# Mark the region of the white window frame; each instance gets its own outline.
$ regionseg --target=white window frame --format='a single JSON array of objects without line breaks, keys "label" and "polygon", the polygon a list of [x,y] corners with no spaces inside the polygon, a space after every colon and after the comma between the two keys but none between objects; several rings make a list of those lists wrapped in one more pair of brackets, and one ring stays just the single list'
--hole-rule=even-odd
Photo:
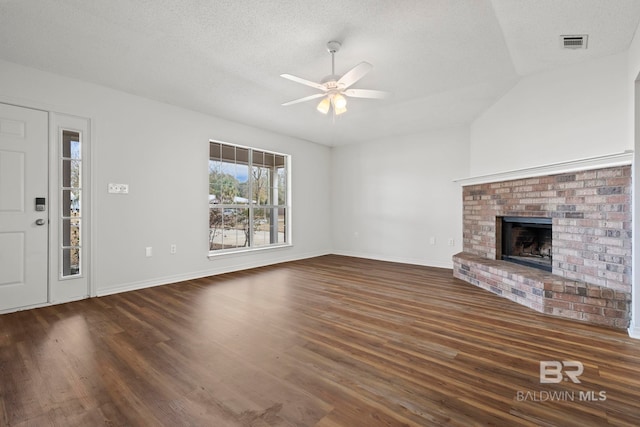
[{"label": "white window frame", "polygon": [[[82,204],[84,198],[83,175],[84,164],[83,153],[84,144],[82,132],[74,129],[60,128],[59,184],[58,197],[60,208],[58,226],[58,235],[60,236],[59,255],[59,280],[67,280],[77,278],[82,278],[84,274],[85,254],[82,238],[84,234],[84,222]],[[67,133],[77,135],[77,141],[79,145],[79,157],[74,157],[72,152],[67,158],[64,154],[64,146],[67,140],[64,135]],[[72,265],[65,265],[71,261],[65,255],[65,251],[71,251],[78,250],[78,258],[77,271],[74,273],[70,271]],[[74,209],[71,202],[65,198],[65,192],[69,192],[69,196],[74,193],[79,195],[78,206],[79,217],[71,214]],[[73,161],[78,164],[79,174],[79,182],[74,186],[71,177],[65,179],[65,174],[71,173],[72,165]],[[75,243],[69,238],[69,244],[65,245],[65,241],[71,231],[74,220],[77,224],[80,239]],[[70,187],[64,185],[65,180],[69,180]],[[65,167],[65,162],[69,162],[68,167]],[[69,223],[65,228],[65,222]]]},{"label": "white window frame", "polygon": [[[211,160],[214,160],[213,151],[223,146],[225,151],[234,149],[234,153],[247,151],[246,157],[242,154],[242,159],[238,159],[238,154],[232,161],[229,157],[225,163],[240,165],[247,168],[248,173],[246,195],[254,195],[254,180],[252,176],[253,168],[257,166],[266,166],[266,160],[261,163],[254,162],[254,157],[273,156],[273,160],[268,191],[270,204],[261,204],[260,200],[256,201],[253,197],[242,198],[242,202],[232,202],[219,200],[223,197],[215,194],[212,200],[211,188],[209,184],[209,257],[244,252],[250,252],[291,246],[291,184],[290,180],[291,160],[290,155],[273,151],[215,140],[209,140],[209,167],[211,167]],[[222,248],[213,249],[214,241],[217,237],[217,229],[212,227],[212,209],[222,210],[223,214],[227,210],[233,211],[244,210],[248,212],[245,224],[246,246],[224,247],[224,239]],[[269,237],[270,243],[257,245],[254,241],[258,226],[256,215],[256,210],[264,210],[271,211],[269,225]],[[279,180],[277,172],[278,168],[284,168],[284,181],[285,189],[284,204],[278,202]],[[285,210],[281,218],[284,222],[282,234],[283,241],[280,241],[279,222],[281,210]],[[221,154],[214,159],[224,161],[225,155]],[[238,229],[234,227],[233,232],[237,233]],[[221,229],[223,234],[225,230],[224,225]],[[249,230],[254,230],[250,234]]]}]

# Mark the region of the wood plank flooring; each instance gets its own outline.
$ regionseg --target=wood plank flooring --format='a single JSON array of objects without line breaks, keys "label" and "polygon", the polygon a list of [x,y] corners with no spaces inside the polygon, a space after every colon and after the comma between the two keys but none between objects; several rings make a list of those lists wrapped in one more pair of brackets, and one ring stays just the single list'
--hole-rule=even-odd
[{"label": "wood plank flooring", "polygon": [[[640,426],[640,341],[628,338],[626,333],[542,315],[453,278],[450,270],[421,267],[338,256],[326,256],[295,262],[0,316],[0,425],[5,426],[351,426],[579,426]],[[579,383],[566,382],[540,383],[540,361],[579,361],[585,367]]]}]

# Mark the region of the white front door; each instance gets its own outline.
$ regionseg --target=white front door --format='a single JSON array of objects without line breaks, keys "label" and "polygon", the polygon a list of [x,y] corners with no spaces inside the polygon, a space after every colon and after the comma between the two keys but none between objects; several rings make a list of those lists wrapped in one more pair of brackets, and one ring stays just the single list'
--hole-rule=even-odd
[{"label": "white front door", "polygon": [[48,299],[48,232],[49,226],[48,169],[48,113],[36,110],[0,104],[0,312],[46,303]]}]

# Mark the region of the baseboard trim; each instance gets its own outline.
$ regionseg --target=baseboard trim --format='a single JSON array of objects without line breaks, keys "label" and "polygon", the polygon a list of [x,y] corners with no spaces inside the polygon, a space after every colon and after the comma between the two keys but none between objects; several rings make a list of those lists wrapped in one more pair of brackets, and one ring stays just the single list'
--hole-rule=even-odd
[{"label": "baseboard trim", "polygon": [[406,264],[448,269],[453,269],[453,264],[452,260],[447,262],[409,258],[399,257],[392,257],[367,253],[363,253],[354,251],[333,251],[332,254],[337,255],[354,257],[363,258],[380,261],[392,262]]},{"label": "baseboard trim", "polygon": [[95,296],[99,297],[164,285],[228,273],[261,267],[333,254],[338,255],[356,257],[382,261],[449,269],[453,269],[453,263],[449,262],[427,261],[415,259],[374,255],[366,253],[361,253],[349,251],[318,251],[300,255],[289,259],[285,259],[253,262],[249,263],[237,264],[223,268],[210,269],[178,275],[160,277],[152,279],[127,283],[112,287],[98,290]]},{"label": "baseboard trim", "polygon": [[222,268],[210,269],[169,276],[160,277],[152,279],[128,283],[104,289],[99,289],[95,295],[99,297],[137,290],[158,286],[160,286],[217,275],[272,265],[311,258],[330,254],[330,251],[319,251],[299,255],[295,257],[275,260],[263,261],[257,261],[248,263],[236,264]]}]

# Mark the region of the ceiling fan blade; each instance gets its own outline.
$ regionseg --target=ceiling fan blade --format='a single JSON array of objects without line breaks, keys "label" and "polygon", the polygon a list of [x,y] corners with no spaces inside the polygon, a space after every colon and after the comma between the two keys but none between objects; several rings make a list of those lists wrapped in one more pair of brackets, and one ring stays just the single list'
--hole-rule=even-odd
[{"label": "ceiling fan blade", "polygon": [[387,92],[377,90],[357,89],[348,89],[343,92],[346,96],[357,98],[383,99],[387,98],[391,95]]},{"label": "ceiling fan blade", "polygon": [[370,63],[366,62],[361,62],[346,73],[339,79],[337,83],[345,88],[347,88],[355,83],[367,74],[373,67]]},{"label": "ceiling fan blade", "polygon": [[287,106],[307,101],[315,99],[326,96],[326,94],[322,93],[320,94],[316,94],[301,98],[287,102],[282,104],[282,106]]},{"label": "ceiling fan blade", "polygon": [[281,74],[281,77],[291,80],[295,82],[299,83],[316,88],[326,93],[327,89],[324,85],[317,83],[298,77],[288,74]]}]

